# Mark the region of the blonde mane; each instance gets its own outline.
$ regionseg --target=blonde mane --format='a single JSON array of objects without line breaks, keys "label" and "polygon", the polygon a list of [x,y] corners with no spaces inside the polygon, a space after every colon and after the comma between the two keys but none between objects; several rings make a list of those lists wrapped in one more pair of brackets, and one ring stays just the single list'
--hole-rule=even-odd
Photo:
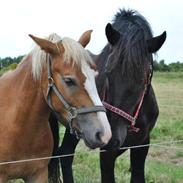
[{"label": "blonde mane", "polygon": [[[71,38],[65,37],[62,40],[61,37],[54,33],[50,35],[46,38],[46,39],[54,43],[56,43],[62,41],[63,46],[65,51],[64,52],[64,62],[69,63],[74,62],[71,64],[76,64],[81,67],[81,63],[83,62],[87,62],[89,64],[93,64],[93,62],[87,51],[77,42]],[[33,77],[35,80],[39,80],[41,76],[43,67],[46,66],[46,52],[42,51],[39,46],[35,46],[35,47],[31,52],[30,54],[32,55],[32,71]]]}]

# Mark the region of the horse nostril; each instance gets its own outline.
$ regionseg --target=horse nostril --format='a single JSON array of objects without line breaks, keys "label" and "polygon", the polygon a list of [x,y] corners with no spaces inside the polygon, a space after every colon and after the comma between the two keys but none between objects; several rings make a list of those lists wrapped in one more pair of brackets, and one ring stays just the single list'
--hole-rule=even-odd
[{"label": "horse nostril", "polygon": [[97,132],[96,135],[96,140],[100,142],[101,144],[102,138],[101,140],[102,134],[101,132]]}]

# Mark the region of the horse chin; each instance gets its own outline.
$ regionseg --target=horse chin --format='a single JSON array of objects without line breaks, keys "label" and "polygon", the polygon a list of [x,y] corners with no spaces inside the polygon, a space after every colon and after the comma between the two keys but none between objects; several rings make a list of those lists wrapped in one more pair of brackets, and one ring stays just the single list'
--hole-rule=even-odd
[{"label": "horse chin", "polygon": [[84,134],[81,134],[80,136],[83,140],[86,146],[90,148],[91,149],[101,148],[105,146],[105,144],[102,144],[101,142],[101,144],[93,142],[92,142],[86,138]]},{"label": "horse chin", "polygon": [[[86,146],[90,148],[91,149],[95,149],[99,147],[99,144],[97,144],[88,139],[86,135],[85,134],[82,129],[81,129],[77,126],[75,125],[73,129],[72,127],[72,132],[76,137],[78,139],[83,139],[84,142]],[[102,145],[101,146],[102,148]]]},{"label": "horse chin", "polygon": [[106,150],[112,151],[119,150],[120,150],[120,149],[123,144],[125,140],[125,139],[122,141],[117,140],[119,139],[111,139],[111,141],[103,148]]},{"label": "horse chin", "polygon": [[127,128],[123,128],[123,130],[119,130],[120,133],[116,133],[118,132],[112,133],[114,134],[109,142],[104,148],[104,149],[112,151],[110,150],[119,150],[122,146],[123,145],[127,135]]},{"label": "horse chin", "polygon": [[83,139],[86,146],[90,148],[91,149],[95,149],[99,146],[95,146],[95,144],[90,143],[85,139]]}]

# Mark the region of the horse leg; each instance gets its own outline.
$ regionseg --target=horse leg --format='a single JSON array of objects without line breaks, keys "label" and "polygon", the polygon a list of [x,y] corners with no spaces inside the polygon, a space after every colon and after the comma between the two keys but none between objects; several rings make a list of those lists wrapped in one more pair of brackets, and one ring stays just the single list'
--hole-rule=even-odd
[{"label": "horse leg", "polygon": [[[70,134],[70,133],[69,129],[66,129],[66,132],[65,132],[62,144],[60,148],[60,153],[61,155],[74,154],[75,150],[76,147],[79,141],[74,135]],[[74,183],[72,167],[73,160],[74,156],[69,156],[65,157],[61,157],[60,159],[62,170],[63,179],[64,183]]]},{"label": "horse leg", "polygon": [[47,167],[37,172],[35,173],[37,174],[35,174],[30,177],[29,177],[26,179],[25,180],[26,183],[48,183],[48,168]]},{"label": "horse leg", "polygon": [[[146,146],[146,147],[139,148],[135,148],[130,150],[130,154],[131,170],[131,183],[145,183],[144,169],[145,167],[145,160],[148,153],[149,147],[150,146]],[[143,145],[148,144],[149,144],[150,138],[149,140],[149,136],[144,143],[143,144]]]},{"label": "horse leg", "polygon": [[[49,122],[53,137],[54,141],[54,145],[53,149],[52,156],[58,156],[59,150],[59,122],[58,122],[56,117],[55,117],[54,113],[51,113],[49,118]],[[49,183],[59,183],[61,182],[60,175],[60,162],[58,158],[52,158],[49,163],[48,168],[48,173]]]},{"label": "horse leg", "polygon": [[100,160],[101,176],[101,182],[104,183],[115,183],[115,179],[114,172],[115,161],[118,156],[124,152],[124,151],[117,150],[115,151],[111,151],[101,152],[100,155]]}]

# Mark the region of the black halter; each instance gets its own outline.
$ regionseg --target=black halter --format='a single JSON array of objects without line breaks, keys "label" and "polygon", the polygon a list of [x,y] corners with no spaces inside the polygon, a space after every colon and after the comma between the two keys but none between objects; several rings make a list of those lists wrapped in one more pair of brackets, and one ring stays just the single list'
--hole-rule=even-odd
[{"label": "black halter", "polygon": [[52,89],[54,91],[56,95],[64,106],[67,111],[67,120],[70,128],[70,132],[72,135],[74,132],[77,137],[77,133],[75,129],[73,129],[72,124],[72,120],[78,116],[78,115],[90,113],[95,112],[106,112],[106,109],[102,106],[85,107],[77,108],[73,106],[72,106],[67,102],[62,94],[58,89],[55,84],[54,80],[52,76],[51,67],[51,58],[49,54],[47,61],[48,75],[48,80],[47,97],[47,102],[49,106],[55,114],[58,120],[61,121],[62,121],[62,119],[59,113],[57,112],[52,104],[51,97],[51,93]]}]

